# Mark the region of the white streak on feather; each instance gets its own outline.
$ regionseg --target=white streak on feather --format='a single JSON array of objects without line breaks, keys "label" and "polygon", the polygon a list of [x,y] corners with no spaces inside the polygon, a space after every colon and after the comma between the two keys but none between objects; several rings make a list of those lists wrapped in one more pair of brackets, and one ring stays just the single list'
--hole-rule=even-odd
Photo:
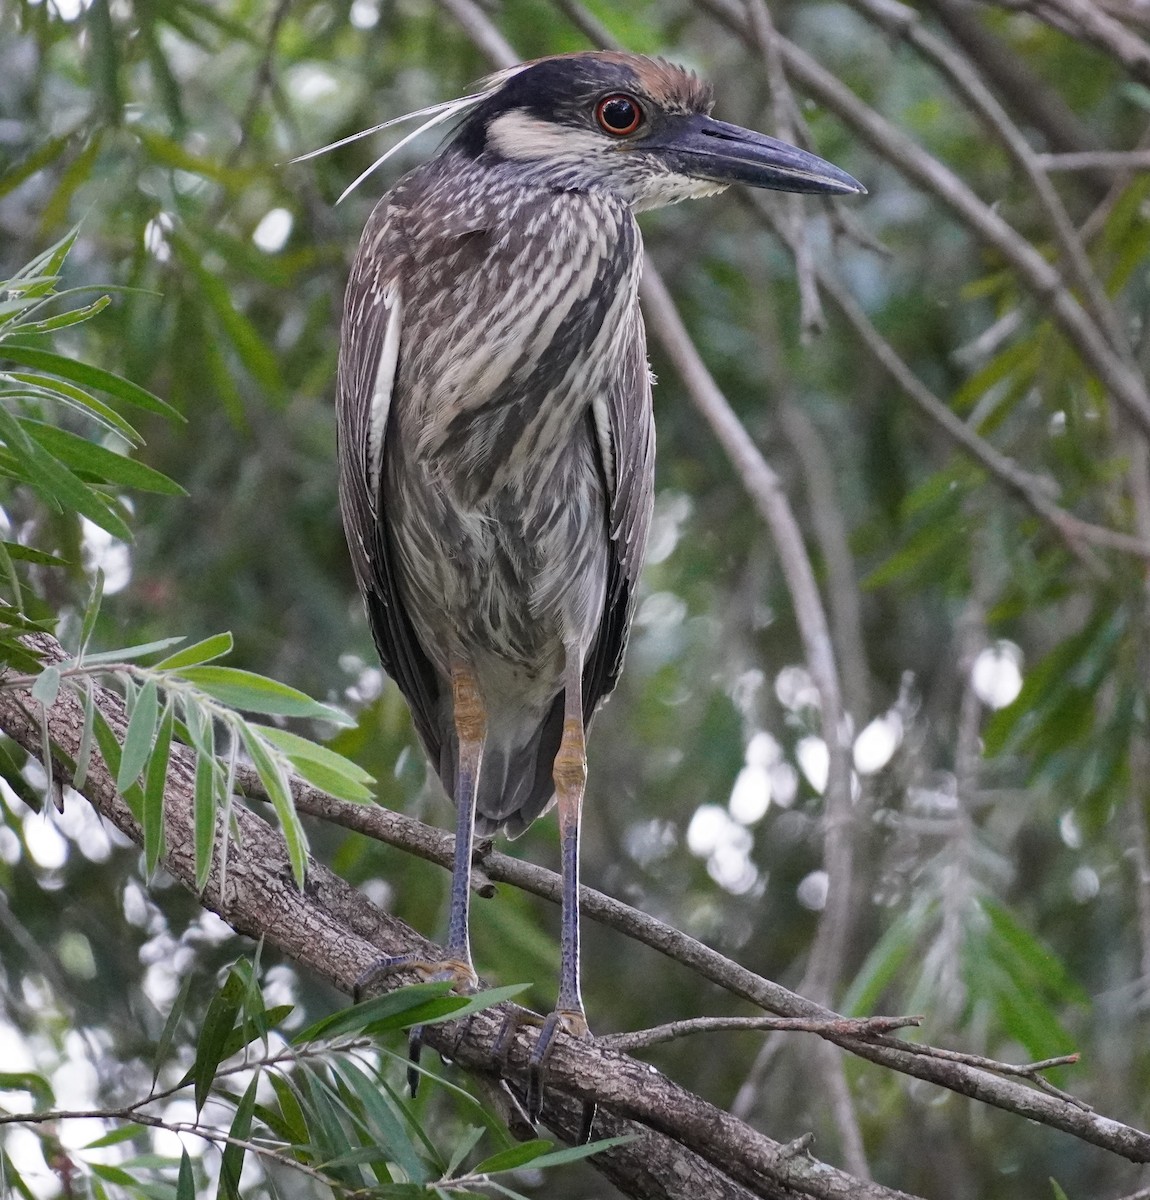
[{"label": "white streak on feather", "polygon": [[388,311],[388,320],[373,383],[370,406],[368,460],[373,504],[379,495],[385,433],[393,392],[399,354],[402,317],[402,297],[397,285],[389,285],[383,292],[383,302]]}]

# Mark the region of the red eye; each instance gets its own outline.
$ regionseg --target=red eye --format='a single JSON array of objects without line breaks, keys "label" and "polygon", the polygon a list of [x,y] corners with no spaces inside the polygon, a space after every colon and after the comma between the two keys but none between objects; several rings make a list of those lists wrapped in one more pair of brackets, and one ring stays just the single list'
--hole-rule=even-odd
[{"label": "red eye", "polygon": [[623,93],[617,93],[607,96],[598,102],[595,112],[596,120],[603,131],[614,136],[625,136],[635,132],[643,120],[643,110],[639,103],[630,95]]}]

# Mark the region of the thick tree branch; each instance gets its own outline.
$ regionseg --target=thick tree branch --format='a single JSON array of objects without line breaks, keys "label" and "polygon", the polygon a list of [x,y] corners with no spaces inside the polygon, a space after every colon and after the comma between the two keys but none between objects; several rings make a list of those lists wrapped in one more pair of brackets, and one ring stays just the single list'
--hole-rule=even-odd
[{"label": "thick tree branch", "polygon": [[[627,1194],[640,1198],[759,1197],[769,1200],[808,1196],[831,1200],[914,1200],[904,1193],[862,1181],[766,1137],[661,1075],[654,1068],[596,1043],[561,1036],[549,1061],[543,1122],[570,1141],[578,1136],[583,1100],[594,1100],[599,1105],[598,1133],[632,1133],[638,1140],[595,1157],[592,1163]],[[238,835],[229,847],[226,879],[221,883],[218,856],[199,901],[239,932],[263,939],[346,993],[380,955],[413,954],[427,961],[444,953],[399,920],[382,911],[323,866],[310,860],[307,889],[302,893],[294,884],[282,835],[256,814],[238,804],[232,811]],[[510,1006],[502,1005],[452,1025],[427,1027],[424,1041],[464,1069],[488,1080],[502,1076],[516,1093],[524,1094],[534,1033],[522,1028],[501,1060],[495,1046]],[[67,782],[85,727],[83,705],[74,691],[64,686],[46,714],[24,691],[0,690],[0,729],[33,756],[42,756],[42,716],[54,751],[53,776]],[[194,829],[194,754],[184,746],[173,745],[165,795],[165,870],[195,892]],[[95,751],[83,792],[98,811],[138,844],[143,832]],[[126,728],[122,702],[113,692],[95,687],[95,703],[121,740]],[[35,634],[27,642],[46,664],[66,659],[55,639]],[[386,980],[389,987],[405,981],[399,972]]]}]

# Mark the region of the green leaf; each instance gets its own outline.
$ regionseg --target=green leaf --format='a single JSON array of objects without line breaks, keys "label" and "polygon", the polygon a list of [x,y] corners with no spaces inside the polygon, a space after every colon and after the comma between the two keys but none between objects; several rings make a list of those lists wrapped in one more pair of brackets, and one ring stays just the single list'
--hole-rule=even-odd
[{"label": "green leaf", "polygon": [[85,1144],[83,1148],[86,1150],[102,1148],[123,1143],[139,1136],[145,1131],[145,1127],[131,1121],[114,1129]]},{"label": "green leaf", "polygon": [[185,637],[181,635],[164,638],[149,642],[92,654],[85,655],[83,661],[84,666],[126,663],[159,652],[184,641]]},{"label": "green leaf", "polygon": [[608,1149],[630,1143],[635,1140],[635,1135],[621,1135],[577,1146],[567,1147],[546,1153],[532,1160],[532,1165],[539,1169],[568,1164],[589,1157]]},{"label": "green leaf", "polygon": [[55,703],[61,681],[61,671],[58,666],[50,665],[42,671],[31,689],[31,697],[47,709]]},{"label": "green leaf", "polygon": [[328,1039],[342,1036],[363,1034],[371,1026],[384,1019],[394,1017],[417,1009],[429,999],[449,995],[450,981],[436,981],[407,985],[387,994],[362,1001],[322,1018],[294,1035],[291,1040],[293,1045],[300,1046],[321,1038]]},{"label": "green leaf", "polygon": [[93,633],[102,602],[105,583],[105,576],[102,568],[97,568],[93,582],[92,590],[85,608],[79,641],[77,659],[82,661]]},{"label": "green leaf", "polygon": [[189,973],[185,977],[169,1012],[160,1035],[157,1040],[153,1066],[152,1087],[155,1088],[161,1071],[166,1063],[177,1032],[187,1010],[194,974]]},{"label": "green leaf", "polygon": [[346,726],[353,723],[350,717],[339,710],[317,702],[298,690],[272,679],[241,669],[218,666],[197,666],[181,671],[181,677],[204,692],[225,704],[238,709],[266,714],[319,719]]},{"label": "green leaf", "polygon": [[193,1082],[196,1107],[199,1112],[207,1099],[219,1065],[223,1058],[239,1012],[243,988],[243,983],[233,968],[223,985],[209,1003],[197,1041],[195,1059],[187,1077]]},{"label": "green leaf", "polygon": [[56,567],[65,567],[71,565],[69,561],[58,556],[38,549],[15,542],[6,541],[2,543],[5,552],[12,558],[41,565]]},{"label": "green leaf", "polygon": [[126,1188],[134,1189],[138,1182],[134,1176],[118,1167],[93,1162],[89,1162],[87,1166],[93,1173],[106,1182],[119,1185]]},{"label": "green leaf", "polygon": [[33,1104],[36,1109],[44,1110],[52,1108],[55,1103],[54,1092],[48,1079],[41,1074],[29,1072],[0,1072],[0,1091],[19,1091],[29,1093],[33,1098]]},{"label": "green leaf", "polygon": [[[293,804],[287,779],[278,758],[269,751],[266,745],[252,728],[245,723],[240,726],[241,738],[278,817],[287,847],[294,877],[298,886],[303,887],[306,879],[307,843],[305,834]],[[208,671],[214,668],[201,668]]]},{"label": "green leaf", "polygon": [[58,427],[26,418],[23,422],[24,429],[47,451],[70,468],[94,478],[98,482],[118,485],[167,495],[187,495],[182,487],[161,473],[133,459]]},{"label": "green leaf", "polygon": [[[214,845],[217,807],[216,799],[222,785],[222,773],[213,756],[200,750],[197,755],[194,786],[194,830],[196,885],[197,892],[201,894],[208,881],[212,864],[212,850]],[[212,736],[211,726],[208,726],[208,736]]]},{"label": "green leaf", "polygon": [[169,697],[160,721],[158,734],[147,767],[144,791],[144,840],[146,871],[149,878],[154,873],[164,846],[164,815],[167,775],[174,718],[173,701]]},{"label": "green leaf", "polygon": [[63,380],[22,372],[10,372],[0,378],[8,378],[28,385],[34,398],[39,401],[60,403],[95,420],[110,431],[118,434],[132,445],[142,445],[144,440],[141,434],[115,410],[89,393]]},{"label": "green leaf", "polygon": [[6,341],[0,345],[0,358],[23,364],[81,385],[102,391],[126,403],[181,422],[186,419],[175,408],[145,389],[107,370],[36,347]]},{"label": "green leaf", "polygon": [[81,514],[123,541],[131,541],[131,531],[114,510],[109,499],[96,493],[28,435],[22,427],[22,422],[12,415],[4,405],[0,403],[0,440],[10,448],[21,471],[21,477],[49,504],[57,510],[71,509]]},{"label": "green leaf", "polygon": [[489,1157],[475,1166],[471,1173],[476,1175],[496,1173],[517,1168],[538,1159],[553,1147],[554,1143],[545,1139],[533,1139],[504,1150]]},{"label": "green leaf", "polygon": [[111,300],[110,295],[103,295],[88,305],[62,313],[54,317],[47,318],[34,322],[20,322],[18,327],[22,333],[44,333],[75,325],[90,319],[107,307]]},{"label": "green leaf", "polygon": [[226,655],[232,651],[234,643],[231,632],[224,632],[209,637],[182,649],[155,664],[156,670],[174,670],[199,665]]},{"label": "green leaf", "polygon": [[188,1150],[182,1149],[176,1187],[176,1200],[195,1200],[196,1192],[192,1165]]},{"label": "green leaf", "polygon": [[359,1099],[373,1144],[378,1147],[399,1166],[412,1182],[424,1182],[430,1174],[405,1127],[381,1092],[377,1082],[368,1078],[350,1059],[345,1059],[338,1068],[338,1073]]},{"label": "green leaf", "polygon": [[334,751],[286,730],[257,724],[253,724],[265,741],[270,742],[285,754],[299,775],[310,783],[331,795],[354,802],[368,801],[373,796],[365,784],[374,782],[371,776],[356,764]]},{"label": "green leaf", "polygon": [[73,771],[72,787],[78,791],[82,791],[87,778],[94,738],[94,723],[95,701],[93,689],[89,686],[83,686],[84,702],[84,723]]},{"label": "green leaf", "polygon": [[144,684],[134,705],[124,739],[119,771],[117,775],[117,788],[121,793],[138,778],[152,751],[156,733],[156,724],[159,713],[159,701],[157,684],[155,678],[149,678]]},{"label": "green leaf", "polygon": [[[217,1197],[226,1200],[242,1200],[239,1186],[245,1151],[241,1146],[229,1142],[222,1153]],[[252,1117],[255,1107],[257,1090],[261,1076],[257,1071],[253,1076],[238,1106],[229,1131],[230,1136],[240,1141],[248,1140],[251,1133]]]},{"label": "green leaf", "polygon": [[265,1074],[277,1096],[282,1123],[284,1140],[297,1145],[305,1145],[308,1140],[307,1122],[297,1093],[290,1080],[273,1069]]}]

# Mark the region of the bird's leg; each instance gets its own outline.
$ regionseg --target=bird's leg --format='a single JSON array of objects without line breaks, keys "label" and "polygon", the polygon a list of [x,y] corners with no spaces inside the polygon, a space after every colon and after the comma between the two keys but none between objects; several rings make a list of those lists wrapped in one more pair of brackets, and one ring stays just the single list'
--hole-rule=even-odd
[{"label": "bird's leg", "polygon": [[459,990],[472,991],[478,982],[472,963],[469,936],[470,889],[476,800],[486,734],[486,716],[485,707],[473,670],[458,663],[452,670],[453,713],[458,743],[458,759],[454,798],[457,810],[457,822],[449,915],[447,958],[440,968],[456,978]]},{"label": "bird's leg", "polygon": [[[356,983],[356,997],[380,978],[401,969],[413,971],[432,981],[451,980],[455,991],[465,993],[474,991],[479,981],[472,963],[469,934],[470,889],[475,807],[486,734],[485,706],[473,671],[467,665],[457,664],[452,668],[453,715],[458,744],[457,769],[454,800],[458,811],[452,875],[446,957],[436,963],[413,954],[389,957],[372,966]],[[412,1096],[416,1095],[419,1079],[418,1065],[422,1046],[422,1025],[410,1030],[408,1083]]]},{"label": "bird's leg", "polygon": [[[587,775],[587,763],[582,694],[582,655],[578,645],[567,645],[564,674],[565,691],[563,732],[553,774],[556,789],[561,851],[562,894],[561,947],[559,994],[555,1010],[546,1018],[530,1057],[527,1105],[529,1115],[536,1120],[541,1109],[543,1071],[558,1029],[577,1037],[589,1037],[589,1030],[581,995],[580,980],[579,879],[579,837],[582,805]],[[589,1136],[594,1107],[589,1105],[583,1112],[583,1141]]]}]

